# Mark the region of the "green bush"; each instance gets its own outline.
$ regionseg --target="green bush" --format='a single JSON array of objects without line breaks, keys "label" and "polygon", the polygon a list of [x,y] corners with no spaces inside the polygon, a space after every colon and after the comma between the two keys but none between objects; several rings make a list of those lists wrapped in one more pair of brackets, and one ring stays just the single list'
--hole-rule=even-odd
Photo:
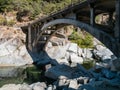
[{"label": "green bush", "polygon": [[[46,14],[50,14],[51,13],[59,10],[63,8],[68,6],[70,3],[71,5],[71,1],[73,2],[72,3],[74,3],[78,1],[78,0],[4,0],[0,0],[0,12],[4,12],[7,11],[5,12],[14,11],[18,11],[18,13],[22,13],[24,11],[29,11],[30,13],[28,17],[31,19],[35,19],[40,13]],[[21,15],[22,14],[18,14],[16,15]],[[84,0],[80,0],[82,1]],[[20,16],[16,16],[18,17]]]},{"label": "green bush", "polygon": [[0,25],[6,25],[7,23],[6,19],[4,17],[0,16]]},{"label": "green bush", "polygon": [[7,21],[7,25],[10,26],[12,26],[16,23],[15,20],[9,20],[11,21]]},{"label": "green bush", "polygon": [[[78,44],[79,47],[84,48],[93,48],[93,38],[90,34],[85,32],[85,33],[78,34],[75,30],[69,37],[69,40],[73,42]],[[81,30],[81,32],[82,32],[82,31]]]}]

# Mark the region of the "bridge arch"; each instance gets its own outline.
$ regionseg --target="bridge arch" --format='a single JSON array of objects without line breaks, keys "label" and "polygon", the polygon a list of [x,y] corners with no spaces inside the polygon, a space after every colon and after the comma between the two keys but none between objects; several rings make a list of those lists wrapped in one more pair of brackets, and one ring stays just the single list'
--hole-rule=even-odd
[{"label": "bridge arch", "polygon": [[[55,25],[64,24],[74,25],[75,26],[85,30],[85,31],[89,33],[93,36],[99,40],[107,47],[115,54],[116,54],[116,45],[113,43],[115,42],[114,38],[110,36],[110,35],[106,33],[101,30],[99,30],[99,29],[94,27],[94,26],[81,22],[73,19],[55,19],[57,20],[53,20],[43,25],[43,27],[41,29],[42,32],[47,29],[47,28]],[[46,43],[45,48],[47,44],[50,38],[49,38]],[[40,36],[39,34],[39,38],[38,36],[37,41],[39,40]]]}]

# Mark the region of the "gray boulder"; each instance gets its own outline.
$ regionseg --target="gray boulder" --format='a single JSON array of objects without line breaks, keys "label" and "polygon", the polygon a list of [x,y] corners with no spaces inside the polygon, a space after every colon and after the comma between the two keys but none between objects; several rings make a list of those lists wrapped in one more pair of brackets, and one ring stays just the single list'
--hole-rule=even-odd
[{"label": "gray boulder", "polygon": [[70,44],[67,50],[68,52],[72,52],[77,54],[77,51],[78,47],[76,43],[70,43]]},{"label": "gray boulder", "polygon": [[78,56],[74,53],[73,53],[71,54],[70,55],[70,59],[72,63],[76,63],[83,64],[83,58]]},{"label": "gray boulder", "polygon": [[66,51],[66,47],[62,46],[58,47],[53,47],[53,48],[48,50],[47,52],[49,56],[53,59],[58,59],[65,58]]},{"label": "gray boulder", "polygon": [[45,90],[47,87],[45,83],[43,82],[36,82],[38,83],[34,83],[29,86],[33,89],[31,90]]},{"label": "gray boulder", "polygon": [[13,66],[20,66],[28,64],[32,64],[33,62],[32,58],[31,57],[27,51],[26,47],[25,46],[21,41],[21,40],[17,38],[12,38],[14,39],[11,39],[0,45],[0,65]]},{"label": "gray boulder", "polygon": [[109,59],[113,59],[111,57],[113,54],[110,50],[105,47],[101,45],[97,45],[95,50],[93,52],[96,58],[96,59],[104,61],[104,60]]},{"label": "gray boulder", "polygon": [[70,80],[70,83],[68,88],[71,89],[76,89],[74,90],[78,89],[78,85],[79,86],[77,82],[77,80]]},{"label": "gray boulder", "polygon": [[[0,88],[0,90],[22,90],[20,89],[21,85],[19,83],[18,85],[12,84],[8,84],[3,86]],[[26,90],[27,90],[27,89],[26,88]]]}]

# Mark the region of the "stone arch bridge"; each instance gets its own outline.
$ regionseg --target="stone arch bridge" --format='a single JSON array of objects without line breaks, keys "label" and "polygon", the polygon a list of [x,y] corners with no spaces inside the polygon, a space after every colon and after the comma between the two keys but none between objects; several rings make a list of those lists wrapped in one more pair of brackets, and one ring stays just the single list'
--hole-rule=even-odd
[{"label": "stone arch bridge", "polygon": [[[45,47],[52,35],[60,28],[67,25],[73,25],[81,28],[82,29],[83,29],[92,35],[99,40],[111,50],[116,56],[120,57],[120,0],[85,0],[81,2],[78,0],[78,2],[77,3],[73,3],[67,7],[62,10],[59,11],[51,14],[46,17],[39,19],[25,26],[22,26],[22,28],[23,32],[27,35],[26,42],[27,49],[32,52],[39,52],[43,50],[44,50]],[[96,19],[99,14],[105,15],[108,15],[108,23],[106,24],[100,24],[96,22]]]}]

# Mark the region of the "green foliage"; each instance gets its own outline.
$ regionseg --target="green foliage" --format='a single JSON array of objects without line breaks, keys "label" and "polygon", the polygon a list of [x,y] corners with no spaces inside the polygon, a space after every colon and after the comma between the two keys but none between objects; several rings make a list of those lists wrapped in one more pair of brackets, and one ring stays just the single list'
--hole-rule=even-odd
[{"label": "green foliage", "polygon": [[[29,16],[27,16],[31,19],[33,19],[37,17],[40,13],[49,14],[53,12],[55,12],[69,5],[70,4],[71,4],[71,1],[73,2],[72,3],[74,3],[78,1],[78,0],[4,0],[0,0],[0,12],[8,11],[6,12],[13,11],[18,11],[18,13],[24,13],[22,12],[27,11],[29,12]],[[21,16],[17,16],[19,17],[23,16],[20,14],[16,14]],[[80,0],[82,1],[84,0]]]},{"label": "green foliage", "polygon": [[16,22],[13,20],[9,20],[11,21],[7,21],[6,25],[7,23],[7,26],[13,26]]},{"label": "green foliage", "polygon": [[69,41],[70,40],[75,43],[77,43],[79,47],[84,48],[93,48],[93,38],[90,34],[85,32],[84,34],[82,33],[78,34],[75,30],[69,37]]},{"label": "green foliage", "polygon": [[6,23],[6,19],[0,16],[0,25],[5,25]]},{"label": "green foliage", "polygon": [[12,26],[17,22],[15,20],[11,20],[7,21],[5,17],[1,16],[0,17],[0,25],[5,25]]}]

